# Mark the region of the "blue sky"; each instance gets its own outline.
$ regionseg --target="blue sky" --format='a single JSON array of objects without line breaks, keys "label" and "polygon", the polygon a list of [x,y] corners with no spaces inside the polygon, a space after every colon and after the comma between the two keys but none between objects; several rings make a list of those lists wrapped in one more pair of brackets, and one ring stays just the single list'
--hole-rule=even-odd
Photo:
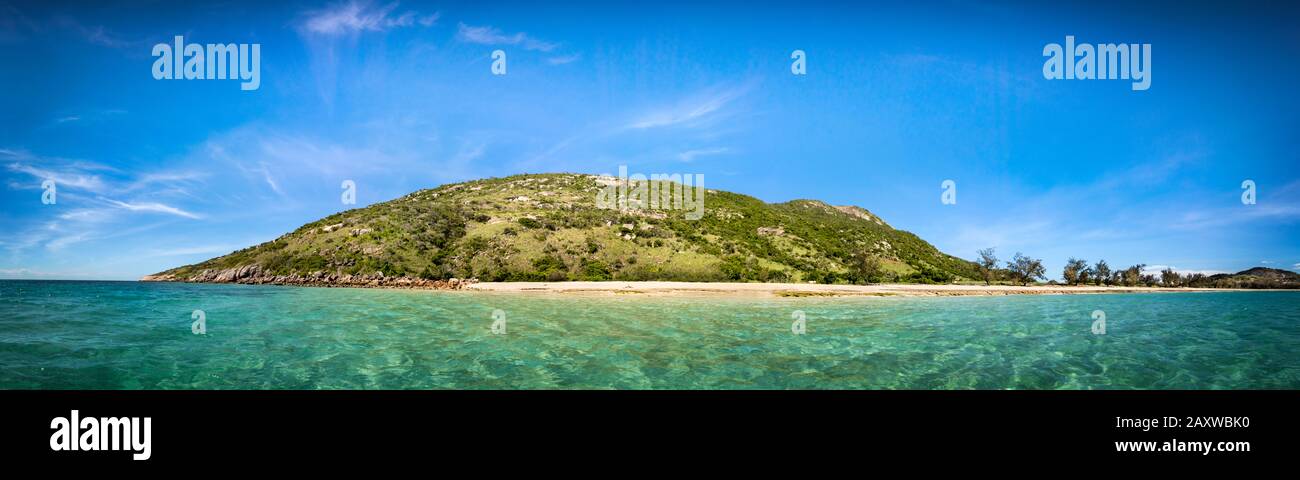
[{"label": "blue sky", "polygon": [[[851,6],[814,3],[618,5],[456,2],[193,2],[63,6],[0,2],[0,278],[130,279],[257,244],[341,209],[341,181],[357,182],[357,207],[449,182],[519,173],[586,172],[701,173],[709,187],[749,194],[770,202],[809,198],[864,207],[954,255],[973,259],[976,249],[992,246],[1005,258],[1018,250],[1043,259],[1054,277],[1069,256],[1215,272],[1262,266],[1300,269],[1300,94],[1295,89],[1300,51],[1300,11],[1288,5],[1183,3],[1137,7],[1120,3],[909,2]],[[262,87],[250,92],[227,80],[154,80],[152,46],[177,36],[196,43],[260,43]],[[1063,43],[1068,34],[1081,43],[1152,43],[1151,89],[1133,92],[1125,80],[1046,80],[1042,74],[1044,44]],[[797,49],[807,52],[807,75],[792,75],[790,54]],[[491,75],[492,50],[507,52],[507,75]],[[1257,183],[1257,204],[1243,206],[1241,183],[1248,178]],[[57,204],[43,205],[41,184],[49,178],[57,183]],[[957,204],[941,204],[941,182],[957,182]]]}]

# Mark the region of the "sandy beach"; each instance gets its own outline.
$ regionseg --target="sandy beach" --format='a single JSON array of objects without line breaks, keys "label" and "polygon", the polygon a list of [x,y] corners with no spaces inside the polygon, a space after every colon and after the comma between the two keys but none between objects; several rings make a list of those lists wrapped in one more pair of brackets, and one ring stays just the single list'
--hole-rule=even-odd
[{"label": "sandy beach", "polygon": [[468,285],[465,290],[496,292],[580,295],[715,296],[770,297],[905,296],[971,296],[1139,293],[1163,293],[1209,291],[1231,291],[1227,289],[1084,286],[1074,286],[944,285],[899,284],[853,285],[748,283],[657,282],[634,282],[608,281],[604,282],[487,282]]}]

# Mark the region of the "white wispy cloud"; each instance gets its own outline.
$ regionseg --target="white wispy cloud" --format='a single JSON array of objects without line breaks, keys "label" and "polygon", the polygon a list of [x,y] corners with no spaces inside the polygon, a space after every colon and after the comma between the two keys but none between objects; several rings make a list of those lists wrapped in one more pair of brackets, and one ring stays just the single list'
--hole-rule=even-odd
[{"label": "white wispy cloud", "polygon": [[[206,177],[207,173],[195,170],[156,171],[135,176],[116,168],[88,161],[39,156],[23,151],[0,148],[0,161],[11,161],[5,166],[8,171],[29,176],[31,180],[22,182],[12,179],[7,183],[11,189],[39,189],[45,180],[54,180],[60,200],[73,191],[84,191],[99,195],[123,194],[143,191],[154,194],[164,191],[175,193],[185,191],[182,187]],[[153,186],[164,190],[149,190]]]},{"label": "white wispy cloud", "polygon": [[684,162],[690,162],[699,157],[724,154],[732,152],[730,148],[722,147],[715,147],[717,148],[694,149],[685,151],[678,154],[678,159]]},{"label": "white wispy cloud", "polygon": [[98,46],[122,50],[146,47],[148,43],[144,38],[131,39],[123,36],[102,25],[87,25],[76,19],[68,16],[60,16],[53,21],[56,26],[70,30],[79,36],[85,41]]},{"label": "white wispy cloud", "polygon": [[88,232],[81,232],[62,236],[53,239],[45,243],[46,249],[50,251],[59,251],[73,244],[84,242],[92,238],[92,233]]},{"label": "white wispy cloud", "polygon": [[54,118],[50,125],[55,126],[80,125],[87,125],[97,121],[108,119],[111,117],[125,114],[127,111],[120,109],[101,109],[76,112],[62,112]]},{"label": "white wispy cloud", "polygon": [[34,246],[43,245],[47,251],[58,252],[71,245],[89,242],[104,242],[117,238],[128,237],[148,231],[166,223],[155,222],[132,227],[127,227],[120,223],[104,226],[97,221],[113,215],[107,206],[100,216],[89,217],[96,221],[55,221],[47,222],[33,230],[26,231],[19,242],[7,243],[6,248],[12,253],[24,251]]},{"label": "white wispy cloud", "polygon": [[262,158],[261,168],[252,170],[270,176],[268,165],[275,165],[278,171],[312,172],[327,176],[354,175],[363,172],[381,171],[392,166],[395,161],[388,153],[372,145],[355,146],[350,144],[336,142],[329,139],[295,134],[263,133],[252,131],[241,131],[217,141],[231,148],[222,148],[238,152],[232,158]]},{"label": "white wispy cloud", "polygon": [[303,31],[312,34],[329,36],[347,34],[367,31],[378,32],[395,28],[410,27],[416,25],[427,27],[434,25],[440,17],[440,13],[422,14],[415,11],[407,11],[393,15],[400,3],[396,2],[373,8],[369,2],[358,1],[335,4],[328,8],[306,12],[300,27]]},{"label": "white wispy cloud", "polygon": [[[44,180],[53,180],[57,188],[57,203],[49,205],[36,204],[39,212],[6,224],[6,234],[0,237],[0,248],[10,256],[7,267],[17,267],[8,277],[40,277],[37,266],[43,254],[53,265],[79,256],[84,260],[91,251],[112,251],[122,246],[113,239],[138,235],[148,230],[172,223],[178,219],[194,220],[204,218],[187,206],[172,200],[182,196],[200,201],[206,199],[185,194],[186,187],[198,185],[208,173],[197,169],[173,170],[156,170],[141,174],[91,161],[48,156],[11,148],[0,148],[0,176],[8,187],[17,190],[32,190],[32,201],[41,197]],[[54,275],[63,278],[94,278],[90,275],[61,272]]]},{"label": "white wispy cloud", "polygon": [[147,202],[131,203],[108,199],[102,199],[107,203],[116,207],[130,211],[137,212],[151,212],[168,214],[193,219],[198,219],[202,217],[197,215],[175,207],[156,202]]},{"label": "white wispy cloud", "polygon": [[645,129],[675,126],[695,126],[707,124],[711,120],[727,105],[751,91],[752,83],[726,88],[716,88],[694,96],[669,107],[656,108],[637,117],[626,126],[631,129]]},{"label": "white wispy cloud", "polygon": [[57,218],[70,222],[93,223],[100,223],[105,222],[113,218],[113,213],[110,209],[101,207],[93,207],[91,208],[75,208],[63,213],[59,214]]},{"label": "white wispy cloud", "polygon": [[441,12],[435,12],[424,16],[418,17],[416,21],[421,25],[425,27],[429,27],[434,25],[441,17]]},{"label": "white wispy cloud", "polygon": [[470,26],[460,22],[458,26],[457,38],[462,42],[490,45],[513,45],[521,46],[527,50],[549,52],[557,48],[559,44],[534,38],[523,32],[512,34],[505,34],[492,26]]},{"label": "white wispy cloud", "polygon": [[[1216,161],[1213,149],[1194,134],[1171,137],[1163,155],[1155,155],[1082,182],[1063,184],[1018,199],[1002,208],[988,209],[981,213],[953,215],[959,234],[948,238],[930,232],[925,238],[934,237],[942,250],[968,255],[979,248],[990,246],[1044,255],[1050,273],[1058,271],[1059,261],[1069,255],[1120,257],[1126,262],[1152,261],[1171,265],[1175,254],[1184,267],[1174,269],[1182,273],[1225,273],[1216,269],[1249,267],[1238,259],[1216,257],[1218,232],[1246,225],[1257,227],[1300,222],[1300,186],[1293,190],[1283,186],[1268,190],[1270,196],[1260,196],[1257,205],[1241,205],[1235,181],[1187,192],[1177,197],[1144,197],[1148,185],[1179,181],[1197,174]],[[1206,237],[1202,247],[1192,251],[1179,241],[1200,236]],[[1173,241],[1166,250],[1150,246]],[[1117,254],[1108,245],[1128,247]],[[1167,265],[1154,265],[1147,268],[1157,270]]]},{"label": "white wispy cloud", "polygon": [[39,31],[39,26],[30,18],[26,16],[16,7],[8,3],[0,4],[0,44],[9,43],[15,43],[24,41],[29,33]]},{"label": "white wispy cloud", "polygon": [[[560,165],[575,170],[594,168],[591,162],[574,157],[572,152],[584,150],[599,152],[610,144],[630,135],[635,136],[661,128],[689,128],[695,130],[689,133],[694,141],[724,143],[718,137],[740,130],[734,124],[725,129],[712,127],[719,121],[745,114],[745,110],[733,104],[753,90],[760,79],[752,78],[742,83],[712,86],[687,95],[660,100],[647,107],[633,108],[574,129],[573,133],[551,143],[545,148],[515,164],[518,169],[527,170],[545,167],[552,169]],[[686,163],[703,156],[736,153],[731,148],[715,147],[677,151],[667,148],[645,153],[647,161],[660,161],[670,157]],[[675,135],[679,131],[665,131]],[[599,163],[606,164],[605,158]]]},{"label": "white wispy cloud", "polygon": [[1196,210],[1184,213],[1167,224],[1169,228],[1187,231],[1198,231],[1260,221],[1294,221],[1300,219],[1300,204],[1272,203],[1261,203],[1254,205],[1238,205]]},{"label": "white wispy cloud", "polygon": [[280,187],[278,183],[267,167],[263,162],[259,168],[264,180],[273,191],[282,196],[286,194]]},{"label": "white wispy cloud", "polygon": [[481,142],[476,143],[467,143],[463,145],[456,155],[451,159],[451,163],[455,165],[459,165],[471,162],[482,157],[486,149],[486,144]]},{"label": "white wispy cloud", "polygon": [[569,55],[565,55],[547,58],[547,62],[552,65],[560,65],[572,63],[577,61],[581,59],[581,54],[573,54]]},{"label": "white wispy cloud", "polygon": [[130,192],[139,190],[150,186],[163,184],[171,186],[182,185],[198,181],[208,176],[208,173],[190,170],[180,170],[178,171],[161,171],[148,173],[138,176],[134,181],[123,187],[124,192]]},{"label": "white wispy cloud", "polygon": [[133,46],[141,44],[139,41],[128,40],[117,36],[102,26],[95,26],[81,30],[86,40],[95,44],[112,48],[129,48]]},{"label": "white wispy cloud", "polygon": [[1023,247],[1025,243],[1024,239],[1035,239],[1044,238],[1057,228],[1054,223],[1046,220],[1036,221],[1007,221],[965,224],[959,228],[952,243],[961,246],[955,251],[964,252],[973,252],[980,248],[993,247],[1001,249],[1011,246],[1018,248]]},{"label": "white wispy cloud", "polygon": [[[380,193],[376,184],[389,185],[394,179],[439,177],[448,171],[450,161],[455,153],[443,151],[437,136],[424,129],[398,130],[385,121],[372,125],[359,126],[349,141],[317,135],[309,135],[296,131],[282,131],[260,124],[252,124],[215,135],[185,153],[178,163],[192,166],[188,168],[173,167],[173,172],[188,172],[201,167],[209,169],[211,178],[203,180],[200,185],[219,184],[230,188],[208,189],[200,198],[206,204],[239,203],[268,201],[267,208],[278,210],[295,208],[301,202],[320,197],[323,189],[337,189],[340,181],[347,179],[355,180],[367,192]],[[273,200],[260,194],[273,194]],[[250,194],[260,198],[248,198]]]},{"label": "white wispy cloud", "polygon": [[[106,181],[98,174],[90,173],[86,165],[73,163],[62,159],[41,158],[26,152],[0,149],[0,158],[12,161],[5,166],[11,171],[28,175],[38,180],[29,188],[38,188],[43,180],[53,180],[60,188],[69,187],[95,192],[104,192],[108,187]],[[37,163],[46,164],[60,163],[64,165],[49,168],[35,166]]]}]

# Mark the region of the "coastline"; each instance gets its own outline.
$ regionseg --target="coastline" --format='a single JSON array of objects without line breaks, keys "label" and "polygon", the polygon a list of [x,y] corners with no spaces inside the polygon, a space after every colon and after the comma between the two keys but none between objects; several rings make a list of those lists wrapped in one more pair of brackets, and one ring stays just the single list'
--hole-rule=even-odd
[{"label": "coastline", "polygon": [[1034,285],[1027,286],[962,284],[910,284],[898,283],[863,285],[831,284],[709,282],[637,281],[495,282],[480,282],[476,279],[427,280],[407,277],[385,277],[381,275],[333,275],[325,274],[278,276],[263,275],[254,268],[203,272],[198,280],[183,280],[167,275],[151,275],[140,278],[141,282],[160,282],[291,286],[323,288],[364,288],[441,291],[467,291],[518,294],[591,296],[633,295],[658,297],[691,296],[750,298],[849,297],[923,297],[1155,293],[1250,291],[1290,291],[1294,290],[1222,288],[1094,286]]},{"label": "coastline", "polygon": [[863,285],[750,283],[673,282],[661,281],[613,281],[593,282],[575,281],[571,282],[489,282],[466,285],[462,290],[470,291],[553,295],[576,295],[605,296],[620,295],[675,296],[764,297],[770,298],[789,297],[917,297],[962,296],[1048,295],[1138,293],[1215,292],[1234,291],[1264,291],[1247,289],[1080,286],[1038,286],[927,284],[885,284]]}]

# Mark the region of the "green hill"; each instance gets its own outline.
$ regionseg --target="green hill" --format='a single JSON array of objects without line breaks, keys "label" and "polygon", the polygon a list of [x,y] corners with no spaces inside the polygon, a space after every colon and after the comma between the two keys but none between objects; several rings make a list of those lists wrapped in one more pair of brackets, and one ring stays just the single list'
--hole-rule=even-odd
[{"label": "green hill", "polygon": [[1210,276],[1203,282],[1206,286],[1222,288],[1300,288],[1300,274],[1291,271],[1262,267],[1257,267],[1232,274],[1218,274]]},{"label": "green hill", "polygon": [[872,281],[937,282],[979,278],[976,264],[943,253],[910,232],[895,229],[864,208],[832,206],[812,199],[769,204],[749,196],[708,189],[703,218],[687,221],[684,210],[619,210],[596,208],[599,176],[571,174],[532,174],[465,182],[415,192],[398,199],[338,213],[303,226],[275,240],[202,262],[147,276],[145,280],[207,282],[432,286],[434,280],[457,278],[484,281],[641,280],[800,282],[842,283]]}]

